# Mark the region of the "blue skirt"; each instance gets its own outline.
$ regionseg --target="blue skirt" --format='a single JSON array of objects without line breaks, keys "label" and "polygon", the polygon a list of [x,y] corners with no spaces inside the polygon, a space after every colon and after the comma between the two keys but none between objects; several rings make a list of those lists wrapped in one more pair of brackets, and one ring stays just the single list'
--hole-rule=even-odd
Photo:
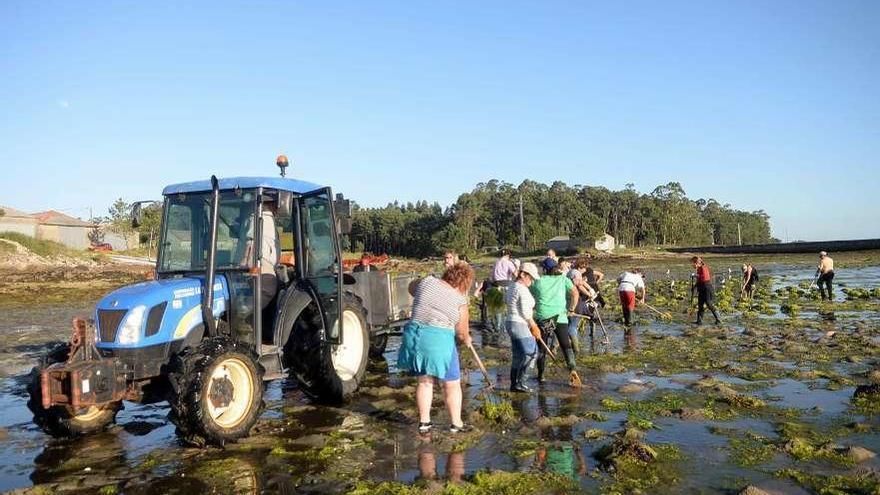
[{"label": "blue skirt", "polygon": [[401,348],[398,352],[398,369],[419,376],[427,375],[446,381],[452,381],[460,378],[460,367],[453,329],[439,327],[427,325],[415,321],[411,321],[404,326]]}]

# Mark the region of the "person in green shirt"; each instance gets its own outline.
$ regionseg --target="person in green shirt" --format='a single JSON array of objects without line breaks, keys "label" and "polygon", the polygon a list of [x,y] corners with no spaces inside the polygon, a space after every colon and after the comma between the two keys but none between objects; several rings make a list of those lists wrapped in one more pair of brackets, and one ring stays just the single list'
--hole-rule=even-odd
[{"label": "person in green shirt", "polygon": [[[566,361],[571,377],[571,385],[580,386],[580,379],[575,369],[576,365],[570,337],[567,330],[568,316],[573,315],[579,299],[578,292],[572,280],[563,274],[556,261],[551,258],[546,258],[541,262],[545,273],[540,279],[533,282],[529,289],[536,301],[535,310],[535,319],[541,331],[541,337],[551,350],[554,345],[554,340],[558,341]],[[538,378],[539,383],[544,382],[544,375],[546,360],[546,351],[542,345],[539,349],[539,355],[537,360]]]}]

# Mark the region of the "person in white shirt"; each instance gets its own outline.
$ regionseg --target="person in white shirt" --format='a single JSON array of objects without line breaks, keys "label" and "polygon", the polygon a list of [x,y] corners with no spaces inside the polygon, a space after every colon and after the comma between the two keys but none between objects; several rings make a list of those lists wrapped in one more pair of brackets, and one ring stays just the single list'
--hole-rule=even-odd
[{"label": "person in white shirt", "polygon": [[536,336],[541,335],[534,318],[534,312],[535,300],[529,289],[533,282],[540,278],[536,264],[527,262],[522,265],[515,283],[511,285],[507,292],[505,300],[507,307],[507,329],[510,337],[512,357],[510,375],[511,385],[510,390],[517,392],[531,392],[530,388],[525,385],[525,377],[528,369],[536,359],[537,351]]},{"label": "person in white shirt", "polygon": [[621,304],[624,320],[624,324],[628,327],[632,324],[631,317],[632,312],[635,308],[637,301],[641,304],[645,303],[646,288],[642,272],[640,268],[634,268],[623,273],[618,279],[618,292]]},{"label": "person in white shirt", "polygon": [[[261,297],[261,308],[264,309],[272,301],[276,294],[278,285],[275,267],[278,263],[280,254],[280,241],[275,221],[276,204],[272,202],[265,202],[262,207],[262,236],[260,245],[261,251],[260,271]],[[255,228],[254,223],[248,219],[248,223],[243,231],[245,235],[245,241],[239,243],[244,248],[239,250],[239,264],[243,267],[251,267],[254,260],[254,244]]]}]

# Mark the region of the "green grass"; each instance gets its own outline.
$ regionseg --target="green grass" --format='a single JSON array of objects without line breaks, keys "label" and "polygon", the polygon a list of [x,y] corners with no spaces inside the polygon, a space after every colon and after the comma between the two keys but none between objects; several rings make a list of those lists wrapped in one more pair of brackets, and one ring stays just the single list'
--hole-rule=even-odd
[{"label": "green grass", "polygon": [[[63,244],[52,241],[38,239],[20,233],[10,232],[0,232],[0,239],[5,239],[19,243],[33,253],[43,257],[51,257],[63,255],[74,257],[83,257],[85,253],[80,251],[69,248]],[[7,242],[1,244],[8,246]]]}]

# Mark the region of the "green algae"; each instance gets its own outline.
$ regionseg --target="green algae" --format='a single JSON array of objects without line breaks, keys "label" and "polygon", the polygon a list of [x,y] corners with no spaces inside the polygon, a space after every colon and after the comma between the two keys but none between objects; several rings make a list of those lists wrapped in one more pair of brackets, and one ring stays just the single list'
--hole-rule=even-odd
[{"label": "green algae", "polygon": [[516,419],[517,415],[510,401],[502,400],[497,401],[484,400],[480,408],[480,412],[485,419],[491,422],[503,424],[512,422]]},{"label": "green algae", "polygon": [[499,471],[478,472],[460,484],[448,483],[439,490],[435,488],[431,489],[421,482],[411,485],[398,482],[382,482],[362,481],[357,483],[352,490],[347,493],[351,495],[418,495],[428,493],[443,495],[519,495],[542,494],[574,493],[580,490],[573,480],[562,475],[553,473],[518,473]]},{"label": "green algae", "polygon": [[652,489],[659,487],[671,487],[679,481],[680,476],[677,464],[684,459],[679,449],[672,445],[649,445],[643,441],[643,433],[634,429],[627,429],[616,434],[611,442],[598,449],[593,455],[604,469],[611,470],[611,480],[602,487],[602,493],[618,494],[646,491],[650,493]]},{"label": "green algae", "polygon": [[777,470],[774,474],[779,477],[789,479],[821,495],[876,495],[880,490],[880,480],[869,474],[859,475],[855,474],[849,475],[827,475],[808,473],[792,468]]},{"label": "green algae", "polygon": [[779,451],[769,438],[751,431],[744,431],[729,429],[713,428],[712,433],[727,437],[729,441],[730,454],[729,459],[740,467],[750,467],[770,462]]}]

